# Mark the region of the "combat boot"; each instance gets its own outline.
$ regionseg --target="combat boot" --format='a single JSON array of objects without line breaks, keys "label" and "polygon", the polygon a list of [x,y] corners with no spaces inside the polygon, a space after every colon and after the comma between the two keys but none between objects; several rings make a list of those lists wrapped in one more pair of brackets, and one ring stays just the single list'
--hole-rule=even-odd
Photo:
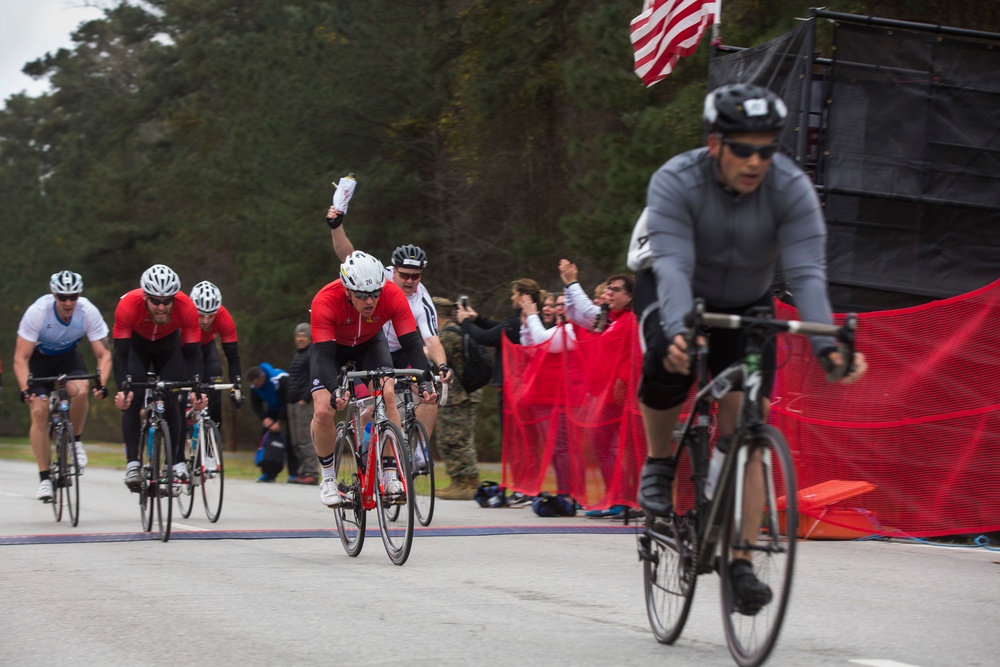
[{"label": "combat boot", "polygon": [[470,500],[474,498],[478,485],[474,483],[468,478],[453,477],[450,486],[435,492],[435,497],[438,499]]}]

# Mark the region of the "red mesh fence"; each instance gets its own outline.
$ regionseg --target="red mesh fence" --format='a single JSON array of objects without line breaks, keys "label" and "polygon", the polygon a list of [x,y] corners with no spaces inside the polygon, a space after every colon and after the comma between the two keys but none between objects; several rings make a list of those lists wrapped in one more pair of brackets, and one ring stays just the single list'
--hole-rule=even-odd
[{"label": "red mesh fence", "polygon": [[[837,504],[848,512],[821,518],[836,525],[856,525],[850,511],[862,514],[875,533],[919,536],[1000,530],[1000,286],[998,282],[971,293],[917,307],[860,315],[856,345],[868,358],[869,371],[861,381],[849,386],[829,383],[821,373],[806,339],[799,336],[782,336],[779,347],[779,370],[770,419],[786,436],[795,459],[800,490],[832,480],[867,482],[875,488]],[[791,308],[779,303],[778,316],[794,320],[796,312]],[[805,512],[819,517],[821,508]]]},{"label": "red mesh fence", "polygon": [[599,336],[577,328],[575,345],[565,352],[549,352],[552,341],[529,348],[505,344],[503,349],[505,374],[504,409],[503,483],[510,488],[534,495],[543,490],[569,494],[586,507],[605,507],[615,504],[635,504],[638,475],[645,457],[645,440],[636,397],[641,361],[635,318],[630,312]]},{"label": "red mesh fence", "polygon": [[[770,419],[787,437],[797,468],[803,513],[834,525],[857,528],[859,533],[922,536],[1000,530],[1000,281],[976,292],[910,309],[860,315],[857,346],[866,353],[870,368],[866,377],[850,387],[826,381],[804,337],[779,337],[779,367]],[[637,483],[646,448],[636,393],[642,363],[634,317],[629,316],[600,336],[578,330],[575,349],[551,354],[548,343],[531,348],[503,344],[505,370],[503,484],[530,495],[545,490],[570,494],[586,507],[605,507],[615,504],[635,505]],[[829,489],[852,489],[856,495],[845,498],[843,493],[823,497]],[[794,318],[794,310],[778,303],[780,317]]]}]

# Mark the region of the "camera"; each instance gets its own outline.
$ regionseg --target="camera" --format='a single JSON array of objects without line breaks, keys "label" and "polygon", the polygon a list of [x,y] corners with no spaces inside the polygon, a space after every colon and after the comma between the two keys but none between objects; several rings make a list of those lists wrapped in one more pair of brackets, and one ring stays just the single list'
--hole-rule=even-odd
[{"label": "camera", "polygon": [[460,306],[464,309],[469,309],[469,299],[468,295],[461,295],[459,298],[459,302]]}]

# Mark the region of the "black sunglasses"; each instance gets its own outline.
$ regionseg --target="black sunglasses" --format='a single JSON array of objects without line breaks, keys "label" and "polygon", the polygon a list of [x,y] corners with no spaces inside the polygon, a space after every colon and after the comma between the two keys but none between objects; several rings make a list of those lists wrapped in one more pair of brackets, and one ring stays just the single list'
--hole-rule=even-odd
[{"label": "black sunglasses", "polygon": [[416,281],[420,280],[422,273],[405,273],[397,269],[397,274],[401,280],[406,281]]},{"label": "black sunglasses", "polygon": [[354,296],[360,300],[364,301],[370,298],[375,299],[379,298],[382,292],[382,289],[379,289],[368,292],[358,291],[353,291]]},{"label": "black sunglasses", "polygon": [[60,302],[71,301],[77,301],[81,295],[78,294],[57,294],[56,297]]},{"label": "black sunglasses", "polygon": [[762,145],[757,145],[733,141],[728,139],[723,139],[723,143],[730,147],[730,151],[737,157],[743,159],[750,159],[755,153],[759,154],[762,160],[767,160],[772,158],[779,148],[777,143]]},{"label": "black sunglasses", "polygon": [[169,305],[173,303],[175,297],[158,298],[146,295],[146,299],[155,306],[165,305]]}]

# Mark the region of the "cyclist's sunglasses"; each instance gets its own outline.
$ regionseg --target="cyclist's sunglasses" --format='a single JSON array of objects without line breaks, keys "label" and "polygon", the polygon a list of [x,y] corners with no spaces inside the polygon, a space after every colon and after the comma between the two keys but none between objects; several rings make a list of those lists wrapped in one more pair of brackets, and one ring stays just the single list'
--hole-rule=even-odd
[{"label": "cyclist's sunglasses", "polygon": [[76,301],[80,298],[80,294],[55,294],[56,298],[61,302],[70,301]]},{"label": "cyclist's sunglasses", "polygon": [[174,301],[174,297],[169,297],[159,298],[146,295],[146,299],[155,306],[166,305],[171,305]]},{"label": "cyclist's sunglasses", "polygon": [[397,274],[401,280],[406,281],[416,281],[420,280],[422,273],[407,273],[397,270]]},{"label": "cyclist's sunglasses", "polygon": [[779,148],[777,143],[762,145],[757,145],[733,141],[729,139],[723,139],[723,143],[730,147],[730,151],[737,157],[741,159],[750,159],[756,152],[762,160],[767,160],[772,158]]},{"label": "cyclist's sunglasses", "polygon": [[355,297],[362,301],[364,301],[370,298],[375,299],[379,298],[382,292],[382,288],[368,292],[360,291],[352,291]]}]

